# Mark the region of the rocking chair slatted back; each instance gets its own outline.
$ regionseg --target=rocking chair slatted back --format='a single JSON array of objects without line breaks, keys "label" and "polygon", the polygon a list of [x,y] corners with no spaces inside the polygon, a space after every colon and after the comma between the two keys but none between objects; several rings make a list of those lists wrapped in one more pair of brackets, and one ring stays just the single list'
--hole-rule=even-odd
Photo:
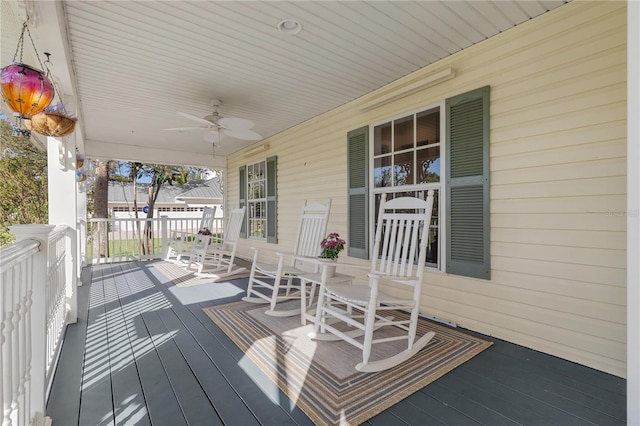
[{"label": "rocking chair slatted back", "polygon": [[325,236],[331,204],[330,198],[326,204],[318,203],[305,203],[302,209],[300,222],[293,252],[295,255],[315,257],[320,255],[322,249],[320,243]]},{"label": "rocking chair slatted back", "polygon": [[419,286],[422,280],[429,236],[429,224],[434,202],[433,191],[430,190],[426,201],[411,197],[402,197],[386,201],[386,194],[382,195],[381,206],[378,218],[374,243],[371,272],[396,277],[406,278],[403,283],[415,286]]},{"label": "rocking chair slatted back", "polygon": [[223,238],[222,250],[228,250],[232,247],[236,245],[239,240],[241,226],[242,226],[244,215],[244,207],[232,210],[226,227],[224,231]]},{"label": "rocking chair slatted back", "polygon": [[206,228],[210,231],[212,230],[216,209],[216,207],[204,207],[203,211],[203,215],[200,223],[200,227],[199,230]]},{"label": "rocking chair slatted back", "polygon": [[170,235],[169,246],[167,251],[166,260],[181,261],[183,255],[188,255],[191,250],[192,241],[197,237],[197,233],[205,228],[211,231],[213,226],[216,210],[217,207],[210,207],[204,207],[202,216],[200,220],[199,228],[196,230],[172,230]]}]

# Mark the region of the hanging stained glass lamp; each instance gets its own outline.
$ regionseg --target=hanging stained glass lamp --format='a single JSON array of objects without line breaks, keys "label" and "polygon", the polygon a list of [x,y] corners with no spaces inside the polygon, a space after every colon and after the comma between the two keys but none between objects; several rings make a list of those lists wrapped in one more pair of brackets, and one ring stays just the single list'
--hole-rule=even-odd
[{"label": "hanging stained glass lamp", "polygon": [[[22,119],[30,119],[34,115],[42,111],[50,104],[54,97],[54,88],[51,81],[44,72],[22,62],[22,55],[25,30],[31,39],[31,37],[25,21],[12,64],[2,68],[0,72],[0,82],[2,97],[5,103],[14,111],[15,122],[12,135],[30,137],[30,131],[22,127]],[[36,49],[36,58],[40,60]],[[18,51],[21,56],[18,58]]]},{"label": "hanging stained glass lamp", "polygon": [[16,114],[20,114],[23,118],[27,119],[43,110],[50,104],[54,97],[54,91],[52,83],[43,72],[32,67],[18,62],[15,62],[8,66],[2,68],[1,79],[2,95],[5,102]]}]

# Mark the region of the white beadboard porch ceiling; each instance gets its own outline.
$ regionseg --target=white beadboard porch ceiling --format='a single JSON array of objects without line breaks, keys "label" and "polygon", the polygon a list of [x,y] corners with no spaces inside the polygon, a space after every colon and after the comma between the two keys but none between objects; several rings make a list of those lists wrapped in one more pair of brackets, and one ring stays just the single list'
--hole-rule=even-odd
[{"label": "white beadboard porch ceiling", "polygon": [[[199,125],[178,115],[179,111],[203,117],[211,113],[210,100],[221,99],[221,116],[246,118],[255,122],[254,130],[266,138],[370,92],[416,70],[566,3],[562,1],[159,1],[79,1],[63,1],[71,62],[75,75],[82,129],[88,154],[92,145],[108,142],[123,149],[113,153],[115,158],[124,157],[130,147],[192,152],[206,157],[211,155],[211,142],[204,141],[204,132],[179,133],[161,130],[165,128]],[[223,136],[215,154],[223,156],[254,143]],[[277,31],[276,26],[282,18],[295,18],[304,28],[297,36],[286,35]]]}]

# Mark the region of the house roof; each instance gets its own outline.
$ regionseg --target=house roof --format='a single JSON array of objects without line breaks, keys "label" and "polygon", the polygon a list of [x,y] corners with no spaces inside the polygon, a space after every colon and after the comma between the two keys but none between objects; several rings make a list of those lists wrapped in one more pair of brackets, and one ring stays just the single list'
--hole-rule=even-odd
[{"label": "house roof", "polygon": [[[30,32],[39,51],[51,53],[51,69],[68,101],[78,106],[79,117],[77,142],[87,157],[210,167],[226,167],[226,156],[257,142],[236,138],[241,132],[222,132],[212,156],[213,129],[194,130],[207,124],[178,114],[178,110],[200,119],[212,113],[211,100],[221,100],[220,115],[249,119],[255,123],[254,131],[267,138],[397,81],[409,89],[423,82],[411,80],[411,73],[563,5],[566,0],[506,1],[241,1],[154,2],[140,1],[86,1],[28,2],[9,0],[2,2],[2,46],[15,46],[25,17],[30,16]],[[288,35],[275,28],[284,17],[297,19],[303,30],[296,35]],[[1,49],[2,64],[10,63],[15,49]],[[36,58],[29,58],[25,47],[25,62],[37,64]],[[162,129],[190,127],[181,131],[167,131]]]},{"label": "house roof", "polygon": [[[193,180],[184,185],[163,185],[158,195],[157,203],[168,203],[185,202],[187,199],[192,202],[200,200],[203,202],[216,203],[221,203],[223,198],[222,191],[220,187],[220,179],[217,177],[207,180]],[[129,203],[133,202],[133,183],[127,182],[112,182],[109,182],[109,202],[116,203]],[[137,199],[139,203],[146,203],[148,199],[148,184],[137,184]]]}]

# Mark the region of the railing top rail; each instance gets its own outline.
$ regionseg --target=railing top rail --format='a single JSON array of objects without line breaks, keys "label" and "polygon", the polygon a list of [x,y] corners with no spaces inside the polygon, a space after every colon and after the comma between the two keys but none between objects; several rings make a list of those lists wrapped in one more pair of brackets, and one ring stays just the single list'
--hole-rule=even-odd
[{"label": "railing top rail", "polygon": [[[163,219],[162,217],[160,218],[155,217],[153,218],[139,217],[141,218],[90,218],[86,221],[91,222],[105,222],[112,221],[110,222],[117,221],[159,221]],[[189,218],[184,218],[187,219],[191,219]],[[196,218],[199,219],[201,218]]]},{"label": "railing top rail", "polygon": [[27,239],[12,243],[4,247],[0,248],[0,273],[10,270],[15,265],[29,258],[39,251],[40,245],[39,241],[32,239]]},{"label": "railing top rail", "polygon": [[57,225],[49,235],[49,240],[52,241],[61,238],[65,235],[67,231],[71,229],[69,225],[59,224],[61,225]]}]

